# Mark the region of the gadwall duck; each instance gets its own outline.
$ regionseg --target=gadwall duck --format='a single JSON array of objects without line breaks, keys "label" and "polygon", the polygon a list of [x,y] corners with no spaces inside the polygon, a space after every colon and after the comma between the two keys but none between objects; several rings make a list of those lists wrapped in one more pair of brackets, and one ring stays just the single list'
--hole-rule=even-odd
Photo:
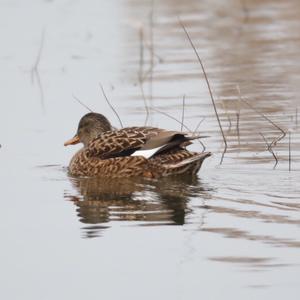
[{"label": "gadwall duck", "polygon": [[79,123],[76,135],[71,139],[64,143],[65,146],[79,143],[83,143],[83,148],[76,153],[71,160],[69,166],[69,173],[74,176],[96,176],[125,178],[128,177],[140,176],[152,178],[157,178],[165,176],[181,174],[196,174],[199,170],[205,158],[209,157],[212,153],[208,152],[197,153],[186,150],[186,147],[194,140],[201,137],[188,133],[177,131],[173,131],[152,127],[129,127],[117,130],[113,128],[107,118],[101,114],[97,113],[88,113],[82,117]]}]

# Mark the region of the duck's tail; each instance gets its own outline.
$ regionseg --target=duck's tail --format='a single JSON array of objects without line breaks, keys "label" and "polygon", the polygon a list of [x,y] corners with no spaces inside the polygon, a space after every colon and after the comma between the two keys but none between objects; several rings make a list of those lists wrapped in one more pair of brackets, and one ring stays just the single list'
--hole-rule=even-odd
[{"label": "duck's tail", "polygon": [[182,174],[196,174],[199,170],[200,169],[203,162],[207,157],[211,156],[211,152],[207,152],[199,153],[189,152],[190,156],[182,159],[175,162],[171,162],[165,163],[162,165],[163,169],[163,176],[175,175]]}]

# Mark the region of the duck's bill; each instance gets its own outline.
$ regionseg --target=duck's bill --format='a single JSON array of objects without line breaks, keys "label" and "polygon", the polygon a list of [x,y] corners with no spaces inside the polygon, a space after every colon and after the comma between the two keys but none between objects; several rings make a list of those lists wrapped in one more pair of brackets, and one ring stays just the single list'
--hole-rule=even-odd
[{"label": "duck's bill", "polygon": [[64,145],[65,146],[78,144],[80,141],[79,142],[79,138],[76,134],[73,138],[65,142]]}]

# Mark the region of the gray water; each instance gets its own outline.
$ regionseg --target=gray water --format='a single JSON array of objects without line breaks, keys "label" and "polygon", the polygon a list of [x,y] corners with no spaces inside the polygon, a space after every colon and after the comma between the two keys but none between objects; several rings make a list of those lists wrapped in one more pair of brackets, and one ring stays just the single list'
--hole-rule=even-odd
[{"label": "gray water", "polygon": [[[194,1],[135,1],[131,0],[101,1],[31,1],[0,1],[0,25],[1,47],[0,55],[1,105],[0,115],[1,245],[0,298],[5,299],[281,299],[299,299],[300,245],[300,144],[299,124],[300,48],[300,1]],[[70,178],[67,172],[68,161],[80,146],[63,148],[64,141],[73,136],[80,117],[88,111],[74,99],[73,94],[93,110],[103,113],[118,127],[118,120],[105,101],[99,86],[100,81],[125,125],[143,125],[146,119],[143,90],[148,107],[154,107],[146,124],[179,130],[181,124],[160,112],[166,113],[179,120],[182,116],[182,99],[185,94],[184,123],[192,132],[203,119],[198,131],[210,137],[204,140],[206,149],[214,154],[205,161],[197,178],[179,178],[158,180],[107,180]],[[222,164],[220,164],[224,146],[202,71],[194,53],[178,22],[179,15],[189,32],[202,60],[211,84],[228,145]],[[279,164],[268,150],[262,134],[269,144],[282,134],[266,117],[288,134],[272,148]],[[197,143],[191,149],[202,152],[202,146]],[[291,137],[290,161],[288,131]],[[241,97],[251,104],[252,109],[244,103]]]}]

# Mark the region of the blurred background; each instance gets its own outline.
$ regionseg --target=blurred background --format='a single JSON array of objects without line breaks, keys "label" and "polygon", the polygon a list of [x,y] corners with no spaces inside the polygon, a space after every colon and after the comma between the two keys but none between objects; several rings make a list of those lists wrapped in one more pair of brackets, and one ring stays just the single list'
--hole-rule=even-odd
[{"label": "blurred background", "polygon": [[[226,1],[124,0],[105,1],[61,0],[0,0],[0,33],[1,39],[0,62],[0,136],[1,224],[1,281],[0,294],[2,299],[93,299],[100,296],[105,299],[200,299],[222,299],[231,297],[247,299],[298,299],[299,291],[300,204],[299,200],[300,142],[299,126],[300,46],[300,2],[296,0],[230,0]],[[118,181],[70,178],[67,172],[68,162],[80,145],[64,148],[62,143],[74,135],[81,116],[88,112],[84,105],[107,116],[115,127],[120,126],[117,118],[107,103],[101,91],[100,84],[126,126],[147,124],[180,131],[183,111],[186,129],[210,136],[203,141],[205,149],[214,155],[205,161],[197,178],[166,179],[159,181]],[[179,22],[179,17],[186,28],[202,60],[209,80],[228,147],[225,154],[223,140],[200,64]],[[202,152],[204,146],[197,142],[191,149]]]}]

